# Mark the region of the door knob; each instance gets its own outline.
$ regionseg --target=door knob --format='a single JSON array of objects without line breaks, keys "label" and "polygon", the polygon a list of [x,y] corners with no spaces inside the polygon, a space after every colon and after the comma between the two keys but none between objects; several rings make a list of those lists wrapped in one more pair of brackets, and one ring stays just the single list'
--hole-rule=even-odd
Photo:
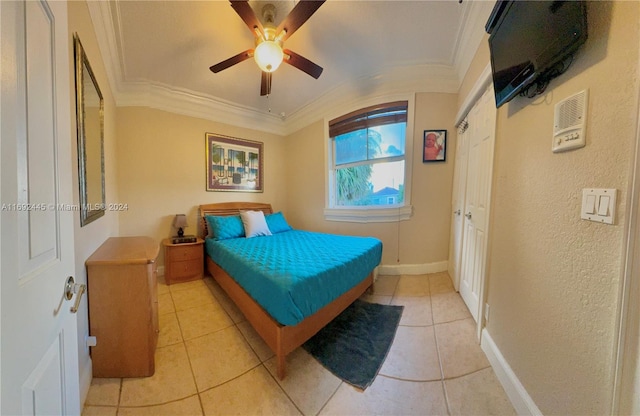
[{"label": "door knob", "polygon": [[65,284],[65,298],[68,300],[72,300],[73,294],[77,294],[76,299],[74,306],[69,310],[73,313],[76,313],[79,307],[82,295],[86,292],[86,285],[82,284],[76,284],[73,276],[69,276]]},{"label": "door knob", "polygon": [[467,219],[471,219],[472,217],[472,216],[471,212],[467,212],[469,213],[465,214],[465,216]]}]

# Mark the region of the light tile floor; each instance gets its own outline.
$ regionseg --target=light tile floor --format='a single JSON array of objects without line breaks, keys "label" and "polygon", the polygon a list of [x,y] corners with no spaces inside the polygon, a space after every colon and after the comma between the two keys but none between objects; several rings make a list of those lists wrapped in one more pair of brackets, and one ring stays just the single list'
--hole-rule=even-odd
[{"label": "light tile floor", "polygon": [[93,379],[82,415],[301,415],[511,415],[515,412],[475,338],[475,324],[461,298],[454,290],[449,275],[445,272],[418,276],[379,276],[372,293],[364,295],[364,299],[373,302],[404,305],[405,309],[395,339],[388,356],[373,384],[363,392],[342,381],[330,373],[300,347],[287,357],[287,377],[281,382],[275,375],[275,357],[210,275],[201,281],[172,285],[159,284],[159,303],[160,333],[156,355],[156,372],[152,377],[135,379]]}]

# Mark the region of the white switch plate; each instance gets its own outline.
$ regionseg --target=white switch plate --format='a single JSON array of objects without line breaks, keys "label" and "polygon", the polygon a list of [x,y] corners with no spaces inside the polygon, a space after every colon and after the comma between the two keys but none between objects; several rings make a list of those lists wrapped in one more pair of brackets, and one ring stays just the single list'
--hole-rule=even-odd
[{"label": "white switch plate", "polygon": [[608,224],[614,224],[615,220],[616,195],[618,190],[614,189],[607,189],[585,188],[583,192],[581,214],[581,218],[586,220]]}]

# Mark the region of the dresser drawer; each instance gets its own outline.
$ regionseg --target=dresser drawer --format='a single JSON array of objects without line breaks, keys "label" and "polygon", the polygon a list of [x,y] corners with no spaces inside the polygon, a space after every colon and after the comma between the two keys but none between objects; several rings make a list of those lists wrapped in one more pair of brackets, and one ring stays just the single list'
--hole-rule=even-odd
[{"label": "dresser drawer", "polygon": [[202,254],[203,249],[202,245],[198,244],[196,245],[174,246],[168,251],[168,256],[170,261],[174,262],[186,260],[193,260],[202,258]]}]

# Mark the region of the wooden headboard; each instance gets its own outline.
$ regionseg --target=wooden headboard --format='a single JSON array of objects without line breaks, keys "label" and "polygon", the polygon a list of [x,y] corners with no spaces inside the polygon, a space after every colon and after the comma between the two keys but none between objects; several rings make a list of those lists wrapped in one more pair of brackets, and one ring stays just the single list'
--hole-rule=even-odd
[{"label": "wooden headboard", "polygon": [[261,211],[267,214],[273,213],[271,205],[266,203],[246,202],[226,202],[224,203],[217,203],[201,205],[199,207],[198,213],[201,232],[199,237],[204,238],[209,234],[207,222],[205,220],[205,216],[209,215],[220,216],[226,216],[239,215],[241,211],[246,211],[250,210],[257,211]]}]

